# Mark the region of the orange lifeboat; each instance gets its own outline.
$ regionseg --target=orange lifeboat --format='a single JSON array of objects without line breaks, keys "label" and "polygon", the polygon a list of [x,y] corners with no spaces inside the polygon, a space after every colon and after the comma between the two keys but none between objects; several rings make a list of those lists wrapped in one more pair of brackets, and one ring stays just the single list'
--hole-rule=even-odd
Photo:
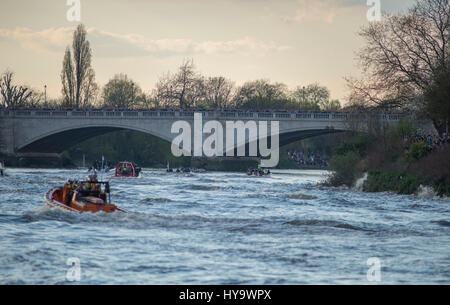
[{"label": "orange lifeboat", "polygon": [[69,181],[61,188],[54,188],[45,195],[45,200],[49,206],[58,208],[62,210],[81,213],[86,212],[96,213],[101,212],[109,213],[117,211],[126,212],[126,211],[117,207],[116,205],[109,203],[109,198],[110,191],[109,182],[101,182],[89,180],[90,181]]}]

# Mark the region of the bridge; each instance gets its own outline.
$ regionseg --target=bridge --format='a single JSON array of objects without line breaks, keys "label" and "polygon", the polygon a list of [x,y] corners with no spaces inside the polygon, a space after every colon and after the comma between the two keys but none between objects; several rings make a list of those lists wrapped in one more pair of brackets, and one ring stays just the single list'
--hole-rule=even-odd
[{"label": "bridge", "polygon": [[[26,154],[57,154],[87,139],[117,130],[132,130],[147,133],[170,142],[179,134],[171,132],[173,122],[180,121],[194,123],[194,111],[183,110],[135,110],[130,111],[110,110],[73,110],[69,111],[36,109],[32,110],[0,110],[0,153],[9,155]],[[241,121],[245,123],[252,121],[259,122],[266,121],[269,126],[274,121],[279,122],[279,142],[280,146],[306,138],[326,134],[351,130],[366,131],[370,122],[377,122],[385,126],[399,122],[400,114],[385,114],[369,115],[338,112],[294,112],[272,111],[196,111],[195,113],[201,113],[203,124],[209,121],[219,121],[224,127],[227,121]],[[250,137],[246,134],[246,140]],[[223,132],[224,138],[227,133]]]}]

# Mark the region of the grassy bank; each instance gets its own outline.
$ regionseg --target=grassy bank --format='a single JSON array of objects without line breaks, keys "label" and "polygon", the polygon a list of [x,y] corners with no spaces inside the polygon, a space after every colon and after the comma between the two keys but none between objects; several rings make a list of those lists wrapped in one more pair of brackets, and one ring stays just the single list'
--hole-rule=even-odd
[{"label": "grassy bank", "polygon": [[412,194],[417,192],[420,186],[431,186],[439,196],[450,196],[450,148],[449,144],[430,150],[429,145],[423,142],[418,142],[406,145],[405,138],[417,137],[416,130],[406,123],[402,123],[392,128],[382,135],[354,135],[348,138],[335,148],[330,163],[330,167],[333,172],[332,176],[328,179],[327,184],[335,186],[342,185],[353,186],[357,180],[367,173],[367,178],[363,185],[363,190],[369,192],[391,191],[400,194]]}]

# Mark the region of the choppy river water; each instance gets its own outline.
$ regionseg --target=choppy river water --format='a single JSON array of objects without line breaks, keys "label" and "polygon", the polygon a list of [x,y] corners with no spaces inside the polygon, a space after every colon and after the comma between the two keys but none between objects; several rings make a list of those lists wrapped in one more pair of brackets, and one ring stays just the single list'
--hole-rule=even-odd
[{"label": "choppy river water", "polygon": [[[247,177],[245,173],[211,173],[186,175],[166,174],[164,170],[144,169],[143,179],[112,179],[112,201],[131,213],[97,214],[76,214],[47,208],[43,195],[54,186],[61,186],[69,178],[82,178],[87,175],[85,170],[8,169],[8,177],[0,177],[0,284],[298,284],[370,284],[378,280],[383,284],[450,284],[450,201],[380,193],[371,194],[342,189],[320,187],[316,184],[324,179],[325,171],[280,171],[267,178]],[[70,276],[76,266],[79,281]],[[71,267],[71,257],[80,261]]]}]

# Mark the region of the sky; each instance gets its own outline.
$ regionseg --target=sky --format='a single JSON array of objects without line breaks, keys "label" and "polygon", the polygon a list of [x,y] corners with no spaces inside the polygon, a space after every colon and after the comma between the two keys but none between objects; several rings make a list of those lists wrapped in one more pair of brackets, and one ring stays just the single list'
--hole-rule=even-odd
[{"label": "sky", "polygon": [[[15,73],[16,82],[43,91],[46,84],[48,99],[61,97],[61,74],[64,51],[71,43],[73,31],[80,22],[87,27],[93,55],[92,62],[98,84],[103,87],[115,74],[123,73],[138,83],[145,92],[150,92],[155,86],[158,79],[167,72],[175,72],[184,59],[192,58],[198,71],[206,76],[225,76],[240,85],[249,80],[264,79],[285,83],[291,89],[316,82],[329,88],[333,99],[340,99],[344,104],[347,93],[344,77],[360,75],[355,54],[363,45],[363,41],[357,34],[361,27],[368,24],[367,12],[373,7],[367,3],[379,1],[382,12],[396,13],[405,11],[414,4],[413,0],[128,0],[1,0],[0,15],[0,74],[9,69]],[[66,16],[76,1],[80,3],[80,21],[72,20]]]}]

